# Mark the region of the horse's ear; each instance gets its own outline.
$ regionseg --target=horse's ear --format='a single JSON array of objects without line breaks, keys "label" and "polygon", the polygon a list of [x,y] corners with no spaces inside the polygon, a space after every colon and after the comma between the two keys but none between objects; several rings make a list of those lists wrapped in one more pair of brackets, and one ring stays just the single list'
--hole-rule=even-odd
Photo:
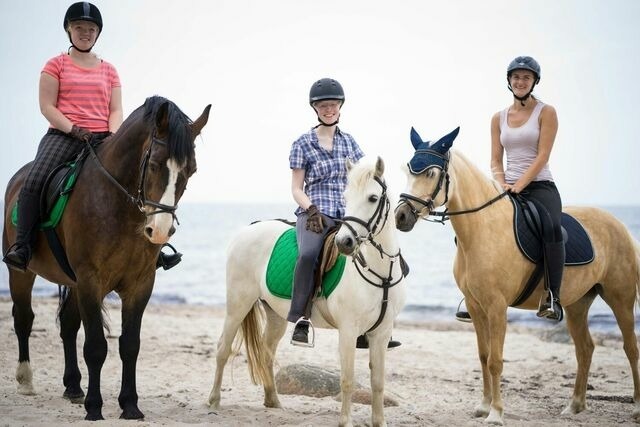
[{"label": "horse's ear", "polygon": [[411,142],[415,150],[419,149],[418,148],[423,142],[420,136],[414,128],[412,126],[411,130],[410,135]]},{"label": "horse's ear", "polygon": [[377,159],[376,163],[375,176],[379,177],[380,179],[383,175],[384,171],[384,162],[380,156],[378,156]]},{"label": "horse's ear", "polygon": [[452,131],[430,146],[433,149],[437,151],[442,154],[446,153],[451,147],[459,132],[460,127],[458,127]]},{"label": "horse's ear", "polygon": [[211,103],[205,107],[203,112],[200,116],[191,126],[192,135],[194,138],[199,135],[203,127],[207,124],[210,111],[211,107]]},{"label": "horse's ear", "polygon": [[156,129],[159,137],[164,137],[167,133],[169,121],[169,115],[168,113],[169,103],[168,101],[161,104],[158,109],[155,117],[156,125]]}]

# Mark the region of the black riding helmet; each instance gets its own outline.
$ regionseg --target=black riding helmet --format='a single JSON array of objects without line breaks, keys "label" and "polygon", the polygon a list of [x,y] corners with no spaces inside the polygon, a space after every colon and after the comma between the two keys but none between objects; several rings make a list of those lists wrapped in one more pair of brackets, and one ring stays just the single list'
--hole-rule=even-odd
[{"label": "black riding helmet", "polygon": [[[69,7],[64,17],[63,24],[64,29],[67,33],[72,44],[71,35],[68,31],[68,27],[69,23],[80,20],[92,22],[98,26],[99,30],[98,37],[97,35],[96,40],[102,32],[103,26],[102,16],[98,8],[94,5],[88,2],[76,2]],[[75,45],[73,47],[82,52],[88,52],[92,49],[86,50],[78,49]]]},{"label": "black riding helmet", "polygon": [[520,56],[512,60],[508,66],[507,71],[507,76],[508,86],[509,90],[513,93],[513,91],[509,80],[513,71],[518,70],[528,70],[534,73],[535,80],[529,93],[522,97],[519,97],[514,94],[514,97],[520,101],[523,106],[525,100],[530,96],[534,89],[535,85],[539,83],[541,75],[541,68],[538,62],[533,58],[529,56]]},{"label": "black riding helmet", "polygon": [[[345,99],[344,90],[339,82],[330,78],[323,78],[312,84],[309,94],[309,103],[312,107],[315,102],[323,100],[337,100],[341,102],[341,107],[344,103]],[[338,124],[339,118],[333,123],[331,124],[324,123],[318,116],[318,121],[320,121],[321,125],[328,126],[332,126]],[[314,108],[314,111],[318,112]]]}]

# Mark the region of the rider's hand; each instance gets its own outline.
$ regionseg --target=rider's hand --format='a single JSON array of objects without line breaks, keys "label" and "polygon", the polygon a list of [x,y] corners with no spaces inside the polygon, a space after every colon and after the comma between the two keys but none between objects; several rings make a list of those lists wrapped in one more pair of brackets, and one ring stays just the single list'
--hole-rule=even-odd
[{"label": "rider's hand", "polygon": [[322,216],[316,206],[312,204],[306,211],[307,215],[308,215],[306,225],[306,229],[311,231],[315,233],[321,233],[324,227],[323,222]]},{"label": "rider's hand", "polygon": [[71,130],[69,133],[70,136],[82,142],[89,142],[91,139],[93,135],[89,130],[73,125]]}]

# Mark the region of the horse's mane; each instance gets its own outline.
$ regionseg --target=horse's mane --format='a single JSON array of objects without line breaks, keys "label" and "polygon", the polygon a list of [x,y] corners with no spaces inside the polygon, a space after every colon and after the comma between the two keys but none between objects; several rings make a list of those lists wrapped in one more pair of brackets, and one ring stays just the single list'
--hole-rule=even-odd
[{"label": "horse's mane", "polygon": [[[499,193],[503,191],[499,183],[493,179],[488,177],[470,160],[463,154],[460,151],[451,149],[452,158],[452,167],[456,167],[461,173],[463,168],[457,167],[461,162],[464,166],[465,172],[473,175],[476,182],[480,183],[481,182],[488,186],[491,186]],[[453,166],[454,164],[457,166]]]},{"label": "horse's mane", "polygon": [[179,107],[171,101],[160,96],[153,96],[146,99],[144,105],[144,113],[143,120],[153,129],[156,125],[156,117],[161,107],[166,103],[167,105],[167,134],[165,140],[167,144],[170,158],[175,160],[177,163],[182,164],[188,159],[194,157],[194,146],[191,136],[191,128],[189,125],[193,123],[191,119],[179,109]]}]

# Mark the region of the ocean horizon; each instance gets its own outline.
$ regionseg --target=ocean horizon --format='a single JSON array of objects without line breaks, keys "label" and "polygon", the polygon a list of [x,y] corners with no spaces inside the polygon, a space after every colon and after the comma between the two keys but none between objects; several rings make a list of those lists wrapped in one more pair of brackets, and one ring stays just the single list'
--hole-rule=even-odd
[{"label": "ocean horizon", "polygon": [[[221,307],[225,305],[226,291],[225,277],[226,251],[228,244],[239,229],[255,221],[281,218],[294,220],[294,203],[254,204],[228,203],[183,203],[177,212],[180,224],[170,242],[183,254],[183,260],[179,265],[168,271],[158,270],[155,285],[150,304],[195,304]],[[455,252],[454,235],[452,228],[448,223],[444,226],[421,221],[411,233],[398,233],[403,255],[411,268],[411,274],[406,278],[408,302],[399,319],[418,323],[452,320],[462,296],[454,280],[452,271]],[[619,336],[619,330],[611,311],[601,298],[597,298],[590,310],[589,321],[592,330]],[[601,206],[625,224],[636,240],[640,240],[640,206]],[[508,322],[534,326],[547,327],[550,323],[536,317],[535,312],[510,308],[508,312]],[[58,286],[37,277],[32,295],[49,297],[58,294]],[[6,268],[0,268],[0,297],[9,297],[8,272]],[[420,262],[423,257],[424,243],[428,236],[429,251],[428,262]],[[117,300],[117,295],[111,293],[107,298]],[[640,327],[640,318],[636,315],[636,324]]]}]

